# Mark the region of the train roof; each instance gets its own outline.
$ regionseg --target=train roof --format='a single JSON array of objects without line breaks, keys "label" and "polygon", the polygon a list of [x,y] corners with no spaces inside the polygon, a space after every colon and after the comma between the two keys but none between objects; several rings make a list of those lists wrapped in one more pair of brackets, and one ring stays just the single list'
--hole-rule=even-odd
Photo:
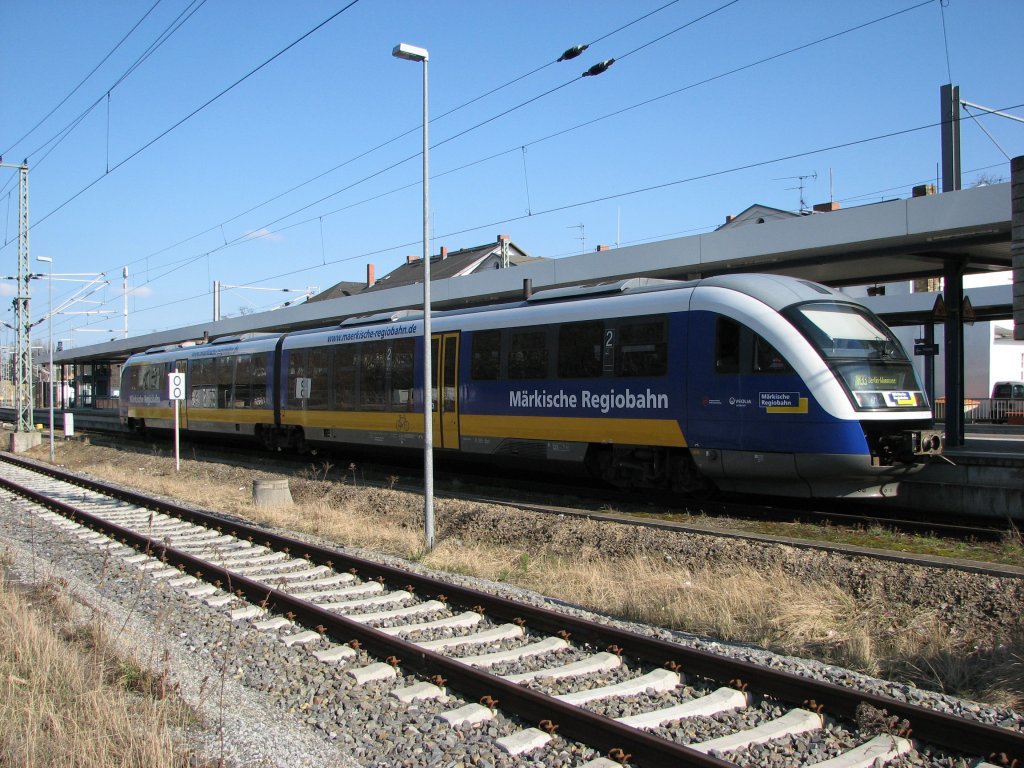
[{"label": "train roof", "polygon": [[698,281],[698,286],[719,287],[729,289],[753,297],[775,310],[779,311],[793,305],[810,301],[834,300],[849,303],[858,303],[847,295],[820,284],[807,280],[772,274],[729,274],[710,277]]},{"label": "train roof", "polygon": [[[540,291],[521,301],[432,313],[438,319],[459,316],[484,318],[495,311],[508,310],[528,310],[522,319],[530,318],[529,307],[541,308],[603,298],[706,288],[719,288],[750,296],[776,311],[804,302],[828,300],[857,303],[844,294],[812,281],[771,274],[726,274],[688,281],[645,278],[634,278],[593,285],[576,286]],[[368,326],[385,326],[403,322],[412,323],[422,319],[422,310],[404,310],[349,318],[337,325],[294,332],[285,335],[285,345],[302,344],[302,338],[331,332],[355,330]],[[234,343],[280,339],[282,334],[249,334],[215,339],[206,344],[187,344],[153,348],[135,357],[171,352],[184,352],[192,357],[216,354],[212,347]]]}]

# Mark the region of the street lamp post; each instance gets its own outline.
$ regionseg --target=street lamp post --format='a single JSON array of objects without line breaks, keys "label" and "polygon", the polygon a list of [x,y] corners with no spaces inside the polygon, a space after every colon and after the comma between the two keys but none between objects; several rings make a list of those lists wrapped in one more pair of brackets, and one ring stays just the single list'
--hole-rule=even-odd
[{"label": "street lamp post", "polygon": [[424,345],[423,362],[424,436],[424,515],[425,546],[428,552],[434,548],[433,468],[433,415],[432,394],[433,390],[431,353],[432,347],[430,281],[429,206],[428,123],[428,64],[429,54],[426,49],[402,43],[394,47],[392,52],[395,57],[416,62],[421,62],[423,66],[423,276],[423,331]]},{"label": "street lamp post", "polygon": [[53,280],[52,265],[52,257],[44,256],[36,256],[38,262],[48,263],[48,300],[47,321],[49,338],[48,342],[49,356],[49,390],[48,394],[49,400],[49,450],[50,462],[54,464],[55,458],[54,433],[54,393],[53,344],[52,309],[52,284]]}]

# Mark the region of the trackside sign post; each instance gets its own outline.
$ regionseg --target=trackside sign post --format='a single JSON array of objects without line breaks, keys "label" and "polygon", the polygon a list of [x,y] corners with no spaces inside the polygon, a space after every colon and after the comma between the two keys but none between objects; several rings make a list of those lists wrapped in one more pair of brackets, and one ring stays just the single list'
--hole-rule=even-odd
[{"label": "trackside sign post", "polygon": [[176,472],[180,471],[179,430],[179,404],[185,397],[185,374],[182,372],[170,372],[168,376],[169,397],[174,403],[174,445],[176,468]]}]

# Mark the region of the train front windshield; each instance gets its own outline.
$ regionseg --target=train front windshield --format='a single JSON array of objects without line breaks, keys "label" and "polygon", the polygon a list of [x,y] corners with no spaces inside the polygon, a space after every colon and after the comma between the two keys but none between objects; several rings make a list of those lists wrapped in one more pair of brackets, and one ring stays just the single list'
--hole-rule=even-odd
[{"label": "train front windshield", "polygon": [[831,302],[815,302],[790,308],[785,314],[810,341],[845,385],[859,410],[927,408],[927,402],[909,359],[896,337],[877,317],[860,306]]}]

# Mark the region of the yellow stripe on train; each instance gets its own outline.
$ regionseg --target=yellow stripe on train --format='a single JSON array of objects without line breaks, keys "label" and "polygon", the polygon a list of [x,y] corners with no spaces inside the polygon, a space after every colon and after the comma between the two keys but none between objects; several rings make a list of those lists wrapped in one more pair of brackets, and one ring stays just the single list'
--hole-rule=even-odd
[{"label": "yellow stripe on train", "polygon": [[[583,418],[569,417],[480,415],[463,414],[459,418],[459,433],[464,437],[504,438],[586,443],[686,447],[687,443],[677,421],[664,419]],[[309,428],[405,433],[421,433],[423,428],[423,414],[397,411],[373,412],[305,411],[290,409],[281,412],[281,425]],[[188,421],[211,423],[273,423],[273,412],[266,410],[193,408],[188,409]],[[173,410],[165,407],[131,407],[128,415],[134,418],[172,418]],[[787,412],[806,412],[807,400],[801,399],[802,411],[786,408]],[[777,412],[784,412],[782,408],[773,408]]]},{"label": "yellow stripe on train", "polygon": [[[462,437],[504,438],[615,444],[656,445],[671,447],[687,447],[678,422],[671,420],[521,416],[488,416],[463,414],[459,418],[459,432]],[[403,412],[378,412],[292,411],[282,412],[282,426],[301,426],[305,428],[328,428],[401,433],[422,433],[422,414]]]},{"label": "yellow stripe on train", "polygon": [[553,441],[637,445],[657,445],[671,447],[686,447],[686,442],[678,422],[674,420],[648,419],[590,418],[529,416],[491,416],[463,415],[460,420],[460,431],[463,436],[549,440]]},{"label": "yellow stripe on train", "polygon": [[799,404],[794,406],[766,406],[766,412],[770,414],[773,413],[786,413],[807,414],[809,411],[809,399],[801,396],[799,399]]}]

